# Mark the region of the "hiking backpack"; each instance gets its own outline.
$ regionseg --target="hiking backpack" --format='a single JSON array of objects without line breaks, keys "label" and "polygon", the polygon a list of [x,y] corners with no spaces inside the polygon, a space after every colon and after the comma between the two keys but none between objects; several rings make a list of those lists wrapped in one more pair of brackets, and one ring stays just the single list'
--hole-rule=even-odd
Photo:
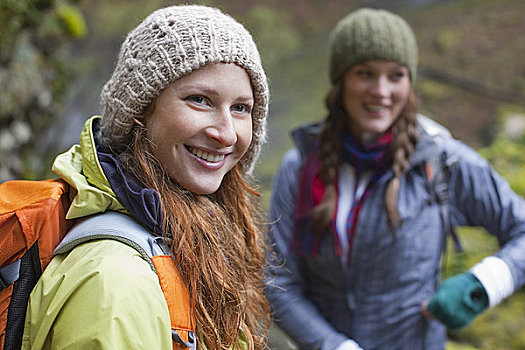
[{"label": "hiking backpack", "polygon": [[61,180],[28,181],[19,180],[0,183],[0,350],[20,349],[21,345],[28,299],[33,288],[54,255],[68,252],[78,245],[88,241],[99,239],[114,239],[130,246],[137,250],[159,277],[159,282],[169,309],[174,348],[186,348],[195,349],[194,322],[188,292],[175,263],[169,254],[169,249],[162,244],[162,239],[153,235],[127,215],[114,212],[100,214],[77,220],[67,220],[66,215],[74,190]]}]

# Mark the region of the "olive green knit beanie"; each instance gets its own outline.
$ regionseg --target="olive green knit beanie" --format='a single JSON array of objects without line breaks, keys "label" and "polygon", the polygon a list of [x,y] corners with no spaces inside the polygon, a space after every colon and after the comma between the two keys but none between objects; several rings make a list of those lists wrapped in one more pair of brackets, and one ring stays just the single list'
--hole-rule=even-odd
[{"label": "olive green knit beanie", "polygon": [[351,66],[367,60],[386,60],[398,62],[407,66],[409,70],[412,83],[416,80],[418,53],[416,40],[413,31],[403,18],[386,10],[363,8],[349,14],[338,22],[330,35],[330,49],[329,72],[332,84],[339,80]]},{"label": "olive green knit beanie", "polygon": [[250,173],[265,141],[269,96],[269,87],[257,47],[250,33],[238,22],[230,16],[215,8],[196,5],[169,6],[153,12],[128,34],[121,47],[117,63],[112,75],[103,88],[101,95],[101,105],[103,110],[99,138],[101,144],[111,148],[112,152],[119,153],[129,145],[134,124],[133,119],[143,117],[149,105],[168,85],[185,75],[206,65],[217,63],[233,63],[245,69],[250,78],[254,96],[254,106],[252,112],[252,143],[239,163],[245,173]]}]

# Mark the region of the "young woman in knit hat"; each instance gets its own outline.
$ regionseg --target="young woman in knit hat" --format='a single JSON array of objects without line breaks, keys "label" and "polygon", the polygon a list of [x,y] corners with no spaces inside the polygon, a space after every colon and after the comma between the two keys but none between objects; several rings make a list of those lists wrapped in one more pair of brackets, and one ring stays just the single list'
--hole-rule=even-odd
[{"label": "young woman in knit hat", "polygon": [[[195,323],[195,339],[184,339],[189,347],[213,349],[240,348],[264,348],[264,331],[269,308],[262,292],[264,283],[262,276],[264,245],[258,220],[256,192],[247,181],[265,139],[269,91],[257,48],[251,36],[241,24],[217,9],[202,6],[188,5],[167,7],[153,12],[128,34],[122,46],[114,72],[101,93],[102,116],[89,119],[82,132],[80,143],[56,158],[53,170],[76,190],[67,218],[82,219],[108,211],[125,213],[164,241],[189,294],[190,311]],[[32,293],[27,313],[23,349],[172,349],[173,336],[169,319],[181,316],[170,314],[156,274],[134,249],[115,240],[102,239],[79,245],[68,253],[55,256]]]},{"label": "young woman in knit hat", "polygon": [[[489,306],[494,306],[525,283],[525,203],[480,155],[464,144],[452,138],[444,128],[417,113],[413,88],[416,80],[417,48],[413,31],[401,17],[383,10],[360,9],[344,17],[331,32],[329,69],[332,86],[326,97],[328,115],[322,122],[306,125],[292,132],[296,147],[286,153],[275,179],[270,211],[271,235],[275,252],[267,288],[274,319],[303,349],[411,349],[443,349],[446,341],[446,327],[456,329],[464,326]],[[472,267],[469,271],[440,283],[440,261],[449,231],[445,224],[482,226],[498,237],[501,250]]]}]

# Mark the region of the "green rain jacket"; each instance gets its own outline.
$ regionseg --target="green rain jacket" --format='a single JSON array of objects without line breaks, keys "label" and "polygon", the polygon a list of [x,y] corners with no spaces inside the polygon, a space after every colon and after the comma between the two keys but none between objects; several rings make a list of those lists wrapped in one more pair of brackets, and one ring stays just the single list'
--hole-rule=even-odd
[{"label": "green rain jacket", "polygon": [[[172,349],[170,319],[166,302],[156,275],[145,260],[132,248],[114,240],[99,240],[82,244],[69,253],[54,257],[44,272],[30,296],[26,318],[22,349]],[[75,145],[67,152],[58,156],[52,169],[78,191],[67,214],[67,218],[79,218],[109,210],[127,212],[115,196],[98,162],[92,130],[94,117],[87,121],[82,131],[79,145]]]}]

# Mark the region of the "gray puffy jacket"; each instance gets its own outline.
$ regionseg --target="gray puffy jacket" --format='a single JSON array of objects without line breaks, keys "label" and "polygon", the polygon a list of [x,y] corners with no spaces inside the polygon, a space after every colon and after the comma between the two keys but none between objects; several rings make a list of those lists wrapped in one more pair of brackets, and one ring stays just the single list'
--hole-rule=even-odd
[{"label": "gray puffy jacket", "polygon": [[419,125],[420,140],[412,158],[410,170],[401,178],[398,200],[398,210],[403,220],[395,239],[388,228],[383,198],[385,187],[392,174],[388,173],[380,179],[361,209],[353,242],[350,262],[346,266],[335,253],[332,235],[324,235],[318,256],[294,256],[289,253],[298,176],[306,154],[311,151],[320,125],[309,125],[295,131],[293,135],[296,147],[286,153],[275,179],[270,210],[270,236],[273,241],[275,254],[270,270],[267,292],[274,314],[274,319],[299,345],[301,349],[332,349],[348,338],[356,340],[364,350],[383,349],[444,349],[447,331],[439,322],[427,320],[421,313],[421,304],[432,297],[440,280],[440,260],[445,240],[445,235],[439,206],[429,193],[427,178],[420,168],[425,161],[442,153],[446,154],[446,163],[450,164],[449,215],[453,226],[481,226],[498,238],[501,249],[496,255],[507,263],[512,273],[516,290],[525,283],[525,201],[511,190],[507,182],[496,173],[485,159],[463,143],[441,132],[433,133]]}]

